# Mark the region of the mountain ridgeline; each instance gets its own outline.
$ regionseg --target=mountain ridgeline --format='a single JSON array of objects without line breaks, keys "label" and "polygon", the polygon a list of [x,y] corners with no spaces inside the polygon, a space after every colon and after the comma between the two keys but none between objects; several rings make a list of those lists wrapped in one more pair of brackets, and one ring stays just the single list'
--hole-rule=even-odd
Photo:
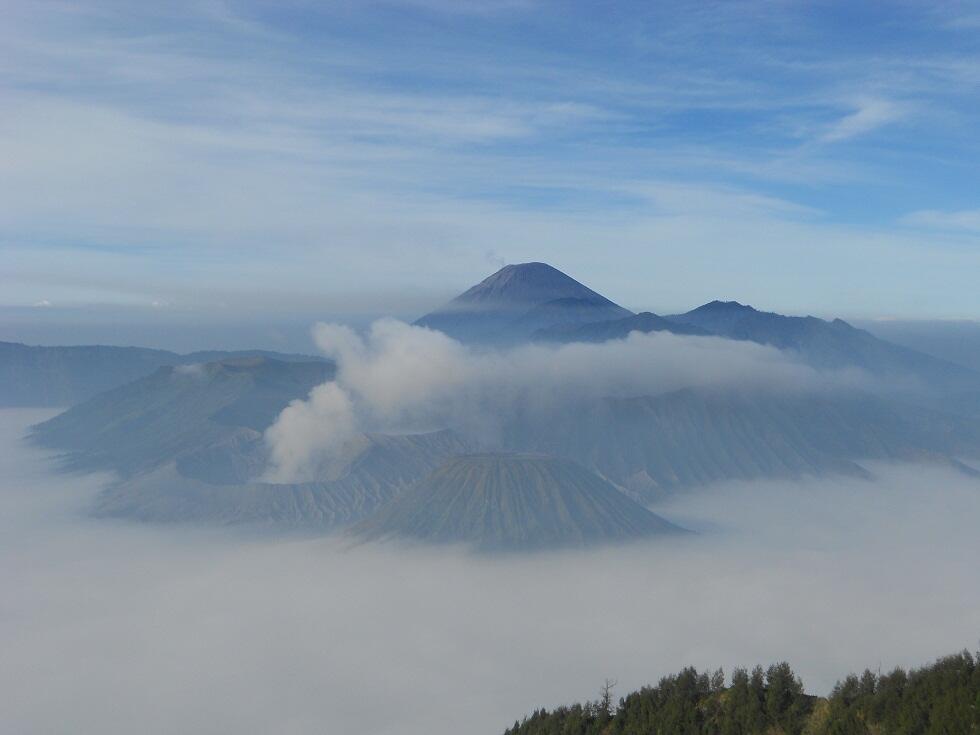
[{"label": "mountain ridgeline", "polygon": [[737,302],[714,301],[686,313],[665,317],[672,322],[698,328],[707,333],[730,339],[756,342],[792,353],[811,366],[823,369],[858,368],[880,379],[914,380],[927,387],[938,385],[944,390],[976,387],[978,374],[971,370],[882,340],[839,319],[828,321],[812,317],[792,317],[761,311]]},{"label": "mountain ridgeline", "polygon": [[[670,495],[715,482],[835,474],[867,477],[866,459],[940,462],[971,472],[961,459],[980,456],[980,419],[966,396],[980,393],[980,376],[965,368],[882,341],[843,322],[768,314],[734,302],[714,302],[680,315],[633,314],[546,264],[507,266],[417,323],[481,345],[617,341],[634,333],[669,332],[688,339],[752,341],[779,349],[790,358],[819,369],[856,370],[878,382],[878,390],[683,389],[635,396],[582,398],[547,412],[508,417],[497,446],[481,446],[449,424],[415,434],[366,434],[359,438],[348,466],[340,472],[295,483],[270,483],[266,431],[285,407],[335,375],[332,362],[296,357],[209,355],[214,361],[168,353],[116,352],[124,369],[145,374],[97,394],[33,429],[32,440],[58,452],[61,467],[71,471],[113,470],[117,478],[96,501],[95,514],[162,522],[242,523],[330,532],[345,527],[362,540],[396,539],[469,545],[480,550],[533,549],[591,545],[678,533],[678,529],[646,508]],[[47,350],[48,374],[68,374],[84,362],[78,386],[93,363],[57,357],[83,348],[19,348],[0,353],[0,368],[16,382],[31,350]],[[93,348],[98,360],[104,360],[118,348]],[[122,379],[122,372],[107,371],[107,379]]]},{"label": "mountain ridgeline", "polygon": [[41,445],[66,451],[65,466],[72,470],[112,470],[127,476],[172,460],[195,465],[194,458],[208,452],[214,461],[199,464],[211,467],[203,478],[235,482],[246,478],[251,471],[235,466],[235,460],[248,456],[252,444],[261,443],[261,434],[291,400],[304,398],[313,387],[333,378],[334,365],[326,362],[288,363],[259,356],[193,365],[163,366],[148,376],[113,389],[72,408],[35,428],[33,438]]},{"label": "mountain ridgeline", "polygon": [[582,323],[575,322],[560,324],[538,330],[532,336],[536,341],[565,343],[582,342],[598,343],[625,338],[635,332],[646,334],[653,332],[666,332],[683,335],[708,336],[712,333],[697,326],[673,321],[649,312],[640,313],[617,319],[596,322]]},{"label": "mountain ridgeline", "polygon": [[149,375],[161,367],[181,365],[202,364],[224,359],[264,357],[291,362],[323,362],[321,358],[303,355],[292,355],[258,350],[233,352],[225,351],[206,351],[183,354],[157,349],[97,345],[77,346],[32,346],[18,343],[0,342],[0,407],[69,407],[108,390]]},{"label": "mountain ridgeline", "polygon": [[630,694],[613,703],[608,685],[601,690],[599,700],[549,710],[540,708],[505,731],[504,735],[943,735],[976,735],[980,730],[980,655],[965,651],[913,670],[898,668],[884,675],[866,669],[861,676],[852,674],[839,682],[827,698],[805,694],[803,683],[786,662],[751,670],[735,669],[727,682],[721,669],[708,673],[689,668]]}]

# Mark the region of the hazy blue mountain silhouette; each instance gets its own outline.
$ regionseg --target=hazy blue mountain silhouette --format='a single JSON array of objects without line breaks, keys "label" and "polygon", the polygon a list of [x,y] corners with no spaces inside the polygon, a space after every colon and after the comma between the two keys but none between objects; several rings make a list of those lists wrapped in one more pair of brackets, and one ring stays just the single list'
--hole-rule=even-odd
[{"label": "hazy blue mountain silhouette", "polygon": [[102,392],[151,374],[160,367],[211,362],[223,359],[245,357],[268,357],[284,361],[322,361],[322,358],[302,355],[292,355],[258,350],[248,351],[206,351],[183,354],[148,348],[95,345],[81,346],[36,346],[0,341],[0,407],[28,406],[33,407],[67,407],[88,399]]},{"label": "hazy blue mountain silhouette", "polygon": [[[290,363],[256,356],[188,366],[166,366],[145,377],[96,396],[33,428],[31,438],[38,444],[65,452],[63,463],[70,469],[112,470],[125,475],[145,470],[172,460],[180,460],[207,451],[217,460],[219,447],[239,457],[249,455],[248,445],[260,443],[261,433],[293,399],[305,398],[312,388],[334,377],[334,365],[326,362]],[[229,474],[236,479],[243,477],[244,467]]]},{"label": "hazy blue mountain silhouette", "polygon": [[980,386],[980,374],[968,369],[911,349],[889,343],[840,319],[829,321],[810,316],[800,317],[760,311],[737,302],[713,301],[686,313],[665,317],[673,322],[697,327],[713,334],[735,340],[744,340],[772,346],[798,355],[802,360],[816,367],[834,369],[854,367],[867,371],[876,377],[898,381],[917,380],[922,388],[937,388],[949,391]]},{"label": "hazy blue mountain silhouette", "polygon": [[458,296],[441,308],[418,319],[415,324],[439,330],[461,341],[474,342],[510,342],[528,338],[537,330],[561,324],[593,322],[625,317],[632,313],[549,265],[542,263],[526,263],[506,266]]},{"label": "hazy blue mountain silhouette", "polygon": [[648,333],[662,331],[683,335],[707,336],[711,333],[697,326],[673,321],[649,312],[643,312],[623,318],[598,322],[562,324],[540,329],[533,334],[533,338],[538,341],[567,343],[574,342],[587,342],[598,343],[625,338],[632,332]]},{"label": "hazy blue mountain silhouette", "polygon": [[[760,311],[738,302],[713,301],[686,313],[661,316],[648,312],[634,314],[545,263],[528,263],[507,266],[461,294],[442,308],[419,319],[416,324],[440,330],[462,341],[489,343],[511,343],[530,339],[555,342],[598,342],[624,338],[631,332],[667,331],[680,334],[721,337],[759,343],[786,351],[818,369],[858,368],[883,381],[882,389],[926,393],[936,396],[964,396],[963,406],[973,406],[980,391],[980,373],[878,338],[839,319],[828,321],[810,316],[800,317]],[[956,410],[949,401],[931,403]]]},{"label": "hazy blue mountain silhouette", "polygon": [[[748,340],[772,346],[820,368],[859,368],[880,379],[882,390],[687,390],[622,398],[574,399],[545,413],[506,418],[496,450],[515,453],[454,460],[478,448],[448,426],[413,435],[363,435],[349,466],[307,482],[273,484],[264,480],[269,455],[263,434],[283,408],[334,376],[334,364],[308,357],[286,362],[261,356],[201,362],[222,352],[188,355],[124,348],[29,348],[7,345],[6,374],[22,382],[46,374],[64,377],[72,390],[85,383],[70,376],[104,368],[114,381],[128,370],[151,373],[96,395],[33,429],[33,441],[60,451],[61,465],[68,470],[112,470],[119,478],[98,498],[95,513],[151,521],[201,521],[331,529],[375,516],[360,529],[367,538],[400,535],[438,541],[460,541],[491,549],[578,544],[642,535],[642,528],[620,522],[627,509],[643,523],[656,525],[637,504],[698,485],[720,481],[835,473],[864,474],[861,459],[956,461],[980,455],[980,425],[969,414],[969,387],[980,385],[971,371],[881,340],[844,322],[766,313],[734,302],[713,302],[681,315],[632,314],[547,265],[524,264],[505,268],[455,299],[452,306],[419,320],[473,340],[507,342],[534,339],[595,342],[623,338],[631,332],[669,331],[698,338]],[[909,404],[909,384],[926,385],[944,395],[931,408]],[[155,366],[160,360],[181,360],[190,364]]]}]

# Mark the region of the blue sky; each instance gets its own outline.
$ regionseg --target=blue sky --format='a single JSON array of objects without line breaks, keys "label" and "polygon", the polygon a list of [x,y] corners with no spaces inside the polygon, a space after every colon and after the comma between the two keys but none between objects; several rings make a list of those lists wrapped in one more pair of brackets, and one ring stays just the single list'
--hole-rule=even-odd
[{"label": "blue sky", "polygon": [[415,316],[508,262],[548,261],[628,307],[670,312],[722,297],[785,312],[863,318],[980,319],[980,3],[799,3],[795,2],[561,3],[544,0],[405,0],[345,2],[8,2],[0,10],[0,338],[29,335],[31,326],[84,318],[130,323],[243,325],[391,313]]}]

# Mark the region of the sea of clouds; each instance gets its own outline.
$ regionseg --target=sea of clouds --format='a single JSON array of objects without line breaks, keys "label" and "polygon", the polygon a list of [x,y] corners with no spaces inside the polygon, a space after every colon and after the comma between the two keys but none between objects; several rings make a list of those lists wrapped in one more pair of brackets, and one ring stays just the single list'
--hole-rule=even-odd
[{"label": "sea of clouds", "polygon": [[916,664],[976,643],[980,630],[980,590],[975,571],[980,552],[980,483],[946,467],[875,465],[875,482],[849,479],[725,484],[680,497],[655,510],[701,533],[694,537],[603,550],[485,558],[450,549],[412,550],[390,545],[347,547],[333,539],[271,538],[235,531],[101,521],[86,517],[85,510],[106,477],[52,475],[45,454],[21,443],[25,429],[51,412],[0,411],[0,688],[4,693],[0,732],[197,733],[355,733],[367,735],[493,735],[532,709],[595,696],[604,677],[618,678],[620,695],[689,664],[711,668],[789,660],[812,692],[824,693],[849,670]]}]

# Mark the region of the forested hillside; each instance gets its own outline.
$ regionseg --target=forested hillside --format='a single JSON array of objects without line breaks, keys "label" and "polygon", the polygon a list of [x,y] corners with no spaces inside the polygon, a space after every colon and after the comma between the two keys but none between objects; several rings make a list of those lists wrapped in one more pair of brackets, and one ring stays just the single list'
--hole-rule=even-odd
[{"label": "forested hillside", "polygon": [[908,671],[899,668],[884,675],[867,670],[861,675],[850,675],[838,683],[827,699],[805,694],[802,682],[786,662],[752,670],[736,669],[727,683],[722,671],[700,672],[691,667],[620,699],[614,707],[607,682],[597,701],[537,711],[507,730],[504,735],[973,735],[980,732],[980,656],[966,652],[942,658],[931,665]]}]

